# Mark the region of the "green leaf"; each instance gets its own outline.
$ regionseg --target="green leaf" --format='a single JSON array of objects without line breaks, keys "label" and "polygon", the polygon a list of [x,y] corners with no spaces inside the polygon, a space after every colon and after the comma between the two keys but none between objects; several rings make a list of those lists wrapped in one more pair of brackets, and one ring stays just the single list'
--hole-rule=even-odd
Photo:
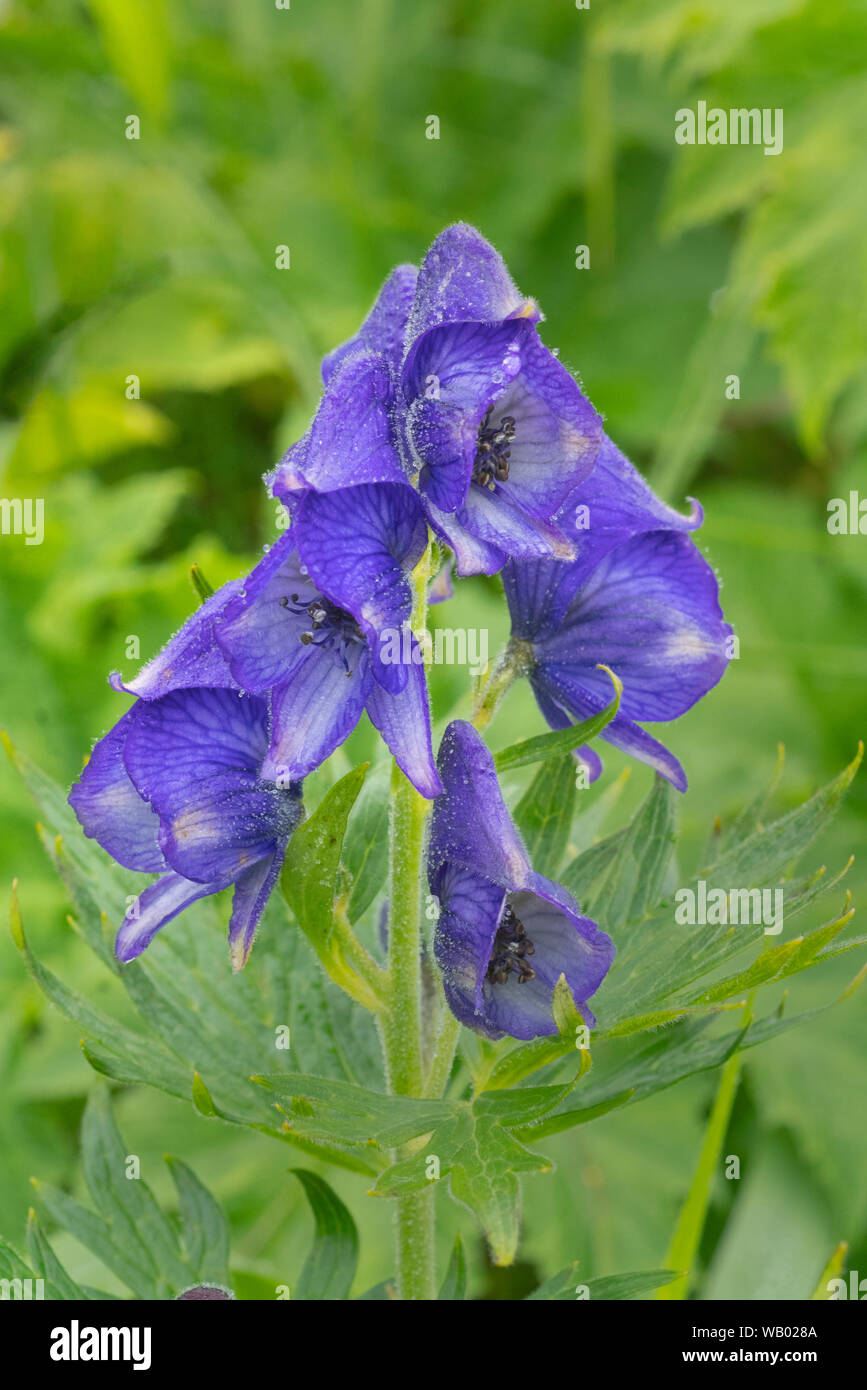
[{"label": "green leaf", "polygon": [[288,1131],[301,1137],[374,1145],[383,1148],[392,1148],[435,1129],[442,1121],[455,1113],[456,1106],[453,1102],[377,1094],[350,1083],[306,1075],[278,1073],[253,1077],[259,1085],[290,1102],[286,1110]]},{"label": "green leaf", "polygon": [[[456,1105],[416,1153],[385,1170],[372,1189],[372,1195],[398,1197],[426,1189],[429,1183],[448,1177],[451,1196],[474,1213],[488,1240],[493,1260],[498,1265],[510,1265],[518,1248],[521,1174],[550,1171],[550,1161],[525,1149],[511,1134],[510,1127],[537,1118],[553,1107],[572,1087],[568,1085],[483,1093],[470,1103]],[[432,1159],[438,1160],[436,1176],[430,1177]]]},{"label": "green leaf", "polygon": [[358,1233],[350,1212],[326,1182],[315,1174],[305,1169],[290,1169],[302,1184],[316,1222],[314,1243],[302,1270],[294,1294],[296,1300],[342,1300],[348,1298],[358,1259]]},{"label": "green leaf", "polygon": [[289,843],[281,876],[282,891],[298,923],[320,955],[327,953],[332,943],[337,875],[348,818],[363,783],[368,764],[362,764],[344,777],[330,789],[313,814],[299,826]]},{"label": "green leaf", "polygon": [[[696,997],[697,1002],[708,1003],[729,998],[736,993],[745,993],[765,983],[797,974],[825,958],[824,950],[854,917],[854,909],[848,910],[848,896],[845,910],[836,918],[806,936],[796,937],[772,947],[763,953],[745,970],[715,984]],[[859,942],[854,941],[846,944],[849,950]]]},{"label": "green leaf", "polygon": [[[382,1002],[370,981],[370,971],[364,979],[355,967],[359,956],[364,954],[345,916],[346,904],[337,901],[337,879],[348,818],[362,785],[369,764],[363,763],[331,788],[310,818],[299,826],[289,843],[281,875],[281,889],[299,925],[312,944],[329,975],[354,998],[373,1011],[381,1010]],[[369,961],[373,974],[378,969]]]},{"label": "green leaf", "polygon": [[190,568],[190,579],[194,589],[199,598],[200,603],[204,604],[215,592],[213,587],[205,577],[197,563],[193,563]]},{"label": "green leaf", "polygon": [[153,1299],[161,1296],[152,1262],[143,1267],[138,1240],[129,1251],[117,1244],[110,1224],[52,1185],[32,1180],[39,1204],[57,1224],[69,1232],[120,1278],[125,1285],[140,1299]]},{"label": "green leaf", "polygon": [[731,1183],[733,1206],[701,1281],[703,1299],[724,1301],[809,1300],[815,1288],[815,1279],[836,1237],[834,1218],[822,1189],[817,1185],[812,1167],[784,1129],[760,1132],[739,1180]]},{"label": "green leaf", "polygon": [[13,885],[10,906],[10,917],[13,940],[22,954],[32,977],[51,1003],[76,1024],[99,1046],[83,1045],[85,1055],[92,1065],[106,1074],[127,1081],[139,1081],[157,1086],[175,1095],[187,1096],[189,1088],[188,1074],[157,1040],[135,1033],[93,1008],[84,997],[68,989],[35,958],[26,939],[16,889]]},{"label": "green leaf", "polygon": [[558,1030],[556,1035],[538,1037],[511,1050],[498,1060],[486,1082],[485,1090],[493,1090],[513,1086],[543,1067],[577,1053],[581,1056],[578,1080],[590,1066],[590,1051],[580,1045],[579,1029],[583,1029],[583,1021],[563,974],[555,985],[552,1004],[554,1017]]},{"label": "green leaf", "polygon": [[132,97],[158,121],[165,115],[168,93],[170,40],[164,0],[126,0],[121,9],[111,0],[88,0],[110,62],[127,87]]},{"label": "green leaf", "polygon": [[[620,931],[614,965],[596,1001],[601,1030],[609,1030],[631,1018],[702,998],[698,983],[765,935],[761,923],[743,924],[734,929],[727,923],[686,926],[675,925],[673,899],[663,899],[637,930]],[[715,864],[692,879],[688,886],[697,893],[699,878],[729,890],[732,885],[749,885],[752,889],[779,882],[784,871],[791,868],[811,842],[830,823],[860,764],[862,748],[854,760],[838,777],[793,811],[756,831],[724,853]],[[840,879],[825,880],[822,874],[792,883],[784,890],[787,922]],[[608,896],[615,902],[629,894],[618,884],[615,864],[608,879]],[[799,958],[801,968],[809,962],[806,953]]]},{"label": "green leaf", "polygon": [[[498,774],[539,761],[546,761],[572,752],[598,736],[617,714],[623,685],[617,676],[606,667],[602,667],[611,678],[615,693],[610,703],[601,712],[564,730],[559,730],[520,741],[494,754],[494,761]],[[574,783],[574,763],[572,769]]]},{"label": "green leaf", "polygon": [[111,1228],[112,1240],[130,1256],[143,1271],[156,1280],[163,1280],[171,1288],[178,1289],[191,1282],[189,1269],[182,1259],[175,1230],[161,1210],[144,1178],[130,1175],[130,1160],[139,1161],[127,1153],[114,1121],[107,1086],[98,1082],[90,1094],[83,1118],[81,1136],[82,1161],[85,1179],[92,1199]]},{"label": "green leaf", "polygon": [[848,1243],[844,1241],[838,1244],[825,1267],[811,1296],[811,1301],[830,1301],[830,1283],[832,1279],[839,1278],[844,1267],[845,1259],[848,1249]]},{"label": "green leaf", "polygon": [[207,1087],[198,1072],[194,1072],[192,1081],[191,1096],[194,1107],[199,1114],[206,1118],[214,1118],[218,1114],[213,1099]]},{"label": "green leaf", "polygon": [[535,869],[546,876],[556,876],[566,848],[575,804],[576,788],[576,765],[571,756],[563,756],[557,762],[543,764],[515,809],[514,818],[523,838]]},{"label": "green leaf", "polygon": [[796,859],[828,824],[838,809],[858,770],[863,756],[863,744],[859,743],[855,758],[840,774],[801,805],[771,824],[756,831],[724,853],[706,872],[712,872],[715,878],[737,884],[766,884],[783,872],[792,860]]},{"label": "green leaf", "polygon": [[[228,1235],[224,1216],[214,1198],[188,1167],[176,1159],[166,1159],[179,1194],[185,1254],[181,1250],[175,1224],[163,1213],[142,1176],[134,1177],[133,1155],[126,1153],[111,1112],[107,1087],[98,1084],[89,1100],[82,1124],[82,1155],[85,1178],[96,1210],[90,1210],[58,1188],[32,1180],[39,1203],[57,1225],[79,1240],[140,1299],[168,1299],[200,1279],[227,1284]],[[76,1286],[62,1268],[32,1213],[27,1233],[35,1263],[60,1298],[109,1296]]]},{"label": "green leaf", "polygon": [[736,1051],[754,1047],[797,1025],[814,1021],[830,1008],[853,994],[867,975],[865,965],[838,1000],[788,1019],[779,1010],[739,1030],[708,1039],[702,1035],[710,1019],[687,1019],[658,1034],[653,1040],[618,1066],[601,1069],[598,1063],[593,1075],[575,1094],[574,1102],[561,1104],[538,1120],[515,1131],[521,1142],[531,1142],[594,1119],[619,1105],[635,1103],[692,1075],[721,1066]]},{"label": "green leaf", "polygon": [[166,1155],[165,1159],[179,1196],[183,1242],[194,1280],[228,1285],[229,1235],[225,1217],[217,1201],[186,1164],[174,1157]]},{"label": "green leaf", "polygon": [[347,909],[348,920],[355,924],[384,887],[387,879],[390,764],[384,763],[375,768],[366,777],[346,829],[343,847],[343,863],[352,880]]},{"label": "green leaf", "polygon": [[561,875],[561,882],[576,897],[585,913],[592,917],[598,915],[606,930],[615,933],[627,923],[638,923],[658,904],[676,837],[676,821],[673,788],[663,778],[656,776],[649,795],[635,814],[628,827],[598,844],[572,862]]},{"label": "green leaf", "polygon": [[64,1301],[87,1300],[91,1295],[71,1278],[58,1259],[40,1226],[35,1212],[32,1208],[28,1216],[27,1231],[28,1246],[34,1269],[39,1277],[43,1278],[49,1291],[49,1297]]},{"label": "green leaf", "polygon": [[0,1237],[0,1272],[4,1277],[15,1278],[34,1278],[34,1273],[10,1244]]},{"label": "green leaf", "polygon": [[396,1279],[383,1281],[373,1286],[364,1293],[358,1296],[357,1301],[397,1301]]},{"label": "green leaf", "polygon": [[588,1299],[592,1301],[607,1301],[635,1299],[667,1284],[678,1277],[677,1271],[665,1269],[625,1273],[616,1275],[598,1277],[582,1283],[578,1272],[579,1262],[575,1261],[536,1289],[525,1301],[559,1301]]},{"label": "green leaf", "polygon": [[458,1232],[447,1271],[438,1295],[438,1301],[462,1301],[466,1300],[467,1278],[466,1259],[460,1234]]}]

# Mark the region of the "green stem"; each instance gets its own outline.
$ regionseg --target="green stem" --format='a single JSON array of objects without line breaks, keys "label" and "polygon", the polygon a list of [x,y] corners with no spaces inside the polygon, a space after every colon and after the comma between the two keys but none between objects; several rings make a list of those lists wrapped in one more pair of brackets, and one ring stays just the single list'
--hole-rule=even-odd
[{"label": "green stem", "polygon": [[693,1181],[682,1208],[666,1259],[666,1268],[684,1271],[681,1277],[657,1291],[657,1300],[681,1300],[687,1297],[702,1234],[714,1177],[731,1115],[740,1075],[741,1054],[736,1051],[722,1069],[720,1082],[709,1119]]},{"label": "green stem", "polygon": [[461,1025],[447,1006],[443,1012],[432,1060],[427,1075],[424,1088],[425,1096],[439,1098],[443,1095],[450,1076],[460,1034]]},{"label": "green stem", "polygon": [[528,643],[512,637],[497,658],[492,668],[487,671],[476,689],[472,722],[477,729],[482,730],[490,723],[501,701],[515,680],[529,669],[532,659],[532,649]]},{"label": "green stem", "polygon": [[[381,1024],[390,1093],[421,1097],[424,1086],[421,986],[421,888],[424,865],[425,831],[429,805],[395,764],[392,771],[389,831],[389,965],[391,1004]],[[398,1199],[396,1221],[397,1285],[401,1300],[435,1300],[434,1187]],[[426,587],[429,574],[429,555],[425,555],[413,575],[414,598],[413,627],[418,634],[426,625]],[[408,1156],[412,1150],[405,1147],[395,1155],[396,1161]]]},{"label": "green stem", "polygon": [[[357,998],[374,1012],[383,1012],[387,1004],[389,984],[389,976],[366,950],[358,939],[346,914],[345,903],[335,904],[334,921],[334,944],[338,945],[345,964],[361,983],[361,988],[352,996]],[[347,989],[347,982],[342,981],[342,987]]]},{"label": "green stem", "polygon": [[424,836],[428,805],[396,765],[392,770],[389,840],[389,970],[391,982],[391,1006],[385,1027],[389,1088],[396,1094],[420,1095],[422,1082],[421,1029],[421,875],[423,864]]}]

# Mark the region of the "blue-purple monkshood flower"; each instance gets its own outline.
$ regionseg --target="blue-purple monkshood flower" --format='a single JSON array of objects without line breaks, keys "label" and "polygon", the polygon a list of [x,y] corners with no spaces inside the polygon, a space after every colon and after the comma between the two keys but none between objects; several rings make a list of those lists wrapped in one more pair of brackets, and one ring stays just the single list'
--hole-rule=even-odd
[{"label": "blue-purple monkshood flower", "polygon": [[509,556],[570,558],[574,553],[569,537],[556,524],[555,515],[571,491],[590,473],[602,435],[602,422],[575,380],[538,336],[539,306],[519,294],[499,254],[474,228],[458,223],[438,236],[421,265],[407,331],[407,350],[400,377],[402,453],[417,482],[432,526],[454,551],[459,575],[498,572]]},{"label": "blue-purple monkshood flower", "polygon": [[229,941],[235,970],[246,962],[257,926],[281,868],[287,843],[303,816],[300,784],[280,787],[262,772],[269,748],[270,712],[267,699],[226,688],[187,687],[150,701],[139,700],[95,746],[90,759],[68,798],[86,834],[97,840],[119,864],[136,871],[159,874],[130,908],[119,930],[114,951],[124,963],[140,955],[159,930],[194,901],[234,885]]},{"label": "blue-purple monkshood flower", "polygon": [[[683,530],[642,530],[606,548],[604,542],[588,543],[585,553],[572,563],[511,561],[504,570],[504,582],[512,620],[512,646],[548,723],[557,730],[600,711],[612,699],[609,677],[597,666],[605,664],[619,676],[624,686],[618,713],[601,734],[605,740],[650,766],[682,792],[688,783],[682,766],[668,749],[639,726],[643,721],[672,721],[687,711],[720,680],[729,661],[731,629],[722,617],[715,574]],[[597,754],[584,748],[580,756],[590,767],[591,779],[602,769]]]},{"label": "blue-purple monkshood flower", "polygon": [[413,483],[435,531],[454,549],[458,574],[496,573],[510,556],[572,558],[575,547],[554,518],[567,496],[590,472],[602,434],[601,421],[576,382],[538,336],[539,307],[517,291],[500,256],[474,228],[459,224],[446,230],[432,245],[417,275],[413,267],[401,265],[392,273],[359,333],[324,360],[325,393],[309,432],[288,452],[269,480],[272,491],[294,514],[295,497],[309,488],[324,492],[362,483]]},{"label": "blue-purple monkshood flower", "polygon": [[599,988],[616,954],[611,939],[583,915],[572,897],[563,887],[534,872],[525,848],[504,804],[492,758],[478,733],[466,722],[454,721],[445,732],[437,761],[445,791],[434,803],[428,861],[429,885],[441,905],[434,946],[450,1008],[461,1023],[494,1039],[506,1035],[524,1040],[557,1032],[552,1010],[554,987],[562,973],[585,1022],[592,1027],[595,1019],[586,1002]]},{"label": "blue-purple monkshood flower", "polygon": [[[415,494],[406,486],[363,485],[335,493],[307,493],[299,500],[291,528],[269,551],[225,609],[215,631],[235,682],[246,691],[272,691],[272,730],[263,773],[280,783],[298,781],[319,765],[352,732],[365,709],[401,767],[422,795],[431,798],[442,789],[432,752],[429,707],[420,647],[408,627],[412,600],[406,572],[421,558],[428,534]],[[397,647],[402,659],[389,659]]]}]

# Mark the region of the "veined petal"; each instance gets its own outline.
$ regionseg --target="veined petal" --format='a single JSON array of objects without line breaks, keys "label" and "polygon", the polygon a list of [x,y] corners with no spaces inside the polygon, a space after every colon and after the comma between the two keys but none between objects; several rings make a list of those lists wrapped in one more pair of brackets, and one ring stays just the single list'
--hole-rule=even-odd
[{"label": "veined petal", "polygon": [[[423,664],[414,661],[406,668],[406,684],[399,694],[392,693],[377,682],[373,681],[367,700],[367,712],[372,722],[379,731],[402,770],[423,797],[432,798],[440,794],[443,788],[433,757],[428,696]],[[410,651],[421,657],[419,645],[412,636]]]},{"label": "veined petal", "polygon": [[[536,665],[530,681],[543,714],[549,721],[553,709],[560,711],[552,727],[562,728],[562,710],[568,711],[570,722],[577,722],[599,712],[610,699],[610,683],[604,672],[585,670],[578,673],[547,665]],[[650,766],[679,790],[685,791],[687,783],[682,766],[668,749],[621,712],[602,731],[601,737],[618,748]],[[595,780],[591,764],[591,781]]]},{"label": "veined petal", "polygon": [[443,795],[436,800],[432,819],[429,858],[432,892],[439,894],[437,883],[444,866],[455,863],[472,868],[490,881],[509,888],[520,888],[529,882],[532,870],[527,853],[503,800],[491,755],[477,731],[465,721],[453,721],[445,731],[436,762],[444,789]]},{"label": "veined petal", "polygon": [[456,519],[463,528],[479,537],[482,541],[512,557],[572,559],[575,553],[572,544],[556,526],[539,518],[529,515],[501,492],[499,483],[494,491],[474,485],[470,487],[465,503],[456,513]]},{"label": "veined petal", "polygon": [[[558,704],[542,681],[537,680],[535,671],[530,671],[530,682],[539,707],[546,721],[553,730],[565,729],[576,721],[563,707]],[[589,784],[597,781],[604,769],[602,760],[596,751],[590,745],[582,745],[572,751],[576,764],[583,765],[586,770]]]},{"label": "veined petal", "polygon": [[498,546],[487,543],[463,526],[455,514],[445,513],[432,504],[428,498],[422,497],[430,525],[441,539],[454,551],[456,572],[461,577],[479,574],[494,574],[500,571],[508,559],[507,552]]},{"label": "veined petal", "polygon": [[356,335],[326,356],[322,364],[323,381],[327,384],[345,358],[363,349],[370,349],[385,356],[390,363],[397,367],[403,354],[404,337],[410,311],[413,303],[418,275],[417,267],[410,264],[400,264],[391,272],[382,287],[374,304]]},{"label": "veined petal", "polygon": [[732,631],[722,618],[715,574],[687,536],[673,531],[655,531],[637,535],[608,552],[573,599],[559,629],[536,644],[537,661],[563,685],[574,678],[598,686],[600,673],[589,674],[600,661],[618,673],[624,685],[620,711],[628,720],[669,720],[681,715],[718,682],[727,667],[727,643]]},{"label": "veined petal", "polygon": [[525,320],[507,320],[503,322],[450,322],[431,329],[415,341],[408,353],[402,376],[403,395],[408,405],[417,400],[436,400],[465,411],[477,412],[479,420],[489,405],[503,393],[521,369],[523,354],[535,334],[533,326]]},{"label": "veined petal", "polygon": [[123,751],[136,705],[94,746],[89,760],[69,795],[69,801],[86,835],[95,839],[119,863],[129,869],[148,872],[157,872],[166,867],[158,842],[159,820],[149,804],[141,797],[130,779],[123,761]]},{"label": "veined petal", "polygon": [[264,480],[271,495],[284,502],[284,505],[291,506],[296,492],[305,491],[308,486],[306,478],[306,464],[312,430],[308,429],[305,435],[288,449],[274,469],[264,475]]},{"label": "veined petal", "polygon": [[494,320],[523,315],[533,322],[541,317],[538,306],[521,295],[512,281],[501,256],[473,226],[459,223],[444,230],[435,240],[426,255],[420,269],[408,329],[409,342],[430,327],[443,322],[465,319]]},{"label": "veined petal", "polygon": [[319,766],[353,730],[362,712],[372,684],[369,657],[366,650],[349,676],[328,652],[314,646],[305,648],[305,656],[285,682],[274,690],[272,697],[272,730],[270,746],[262,770],[262,776],[282,785],[289,781],[298,781]]},{"label": "veined petal", "polygon": [[510,443],[508,479],[498,484],[497,491],[533,516],[550,520],[572,490],[590,476],[603,437],[601,416],[596,412],[572,376],[532,330],[521,344],[521,370],[497,401],[490,422],[493,427],[506,417],[514,421],[514,440]]},{"label": "veined petal", "polygon": [[565,530],[579,541],[581,558],[587,557],[588,570],[608,550],[631,535],[655,530],[693,531],[701,525],[704,513],[696,500],[691,498],[691,513],[685,516],[668,506],[656,496],[637,470],[607,436],[603,436],[590,476],[581,482],[565,501],[557,518]]},{"label": "veined petal", "polygon": [[[343,361],[330,379],[306,440],[303,456],[292,455],[292,486],[300,482],[323,493],[358,484],[384,482],[405,484],[407,479],[395,449],[391,420],[394,391],[391,371],[384,357],[366,350]],[[289,469],[282,467],[277,471],[281,490],[289,487]]]},{"label": "veined petal", "polygon": [[494,1038],[502,1036],[502,1032],[488,1024],[478,1005],[482,1001],[481,988],[491,955],[498,924],[507,894],[506,889],[468,868],[452,863],[438,877],[436,891],[440,899],[440,913],[434,941],[436,959],[442,973],[444,989],[450,1009],[462,1024]]},{"label": "veined petal", "polygon": [[533,641],[543,634],[556,631],[562,621],[570,600],[582,581],[582,572],[577,563],[567,564],[551,559],[527,560],[510,560],[503,567],[503,581],[510,612],[513,635],[525,641]]},{"label": "veined petal", "polygon": [[238,686],[247,691],[260,692],[268,690],[285,679],[303,657],[305,650],[299,639],[309,627],[309,619],[301,610],[320,592],[302,568],[296,549],[294,536],[291,530],[278,540],[250,574],[237,595],[227,606],[217,633],[218,639]]},{"label": "veined petal", "polygon": [[125,683],[118,673],[111,673],[110,682],[114,689],[136,695],[145,700],[157,699],[173,690],[197,686],[220,686],[231,687],[235,685],[228,663],[216,637],[226,608],[241,589],[243,580],[234,580],[224,585],[207,599],[190,617],[158,655],[145,665],[135,678]]},{"label": "veined petal", "polygon": [[135,787],[148,799],[160,818],[160,846],[169,864],[185,877],[201,882],[232,879],[259,858],[271,854],[286,832],[296,805],[291,794],[263,781],[258,772],[268,748],[268,708],[266,700],[221,689],[174,692],[160,701],[139,705],[124,748],[124,761]]},{"label": "veined petal", "polygon": [[688,783],[685,772],[678,759],[660,742],[635,723],[619,713],[603,731],[601,737],[617,748],[649,766],[681,792],[686,792]]},{"label": "veined petal", "polygon": [[420,463],[419,486],[426,503],[452,514],[462,504],[470,486],[477,435],[482,412],[466,411],[436,399],[418,398],[411,404],[406,419],[406,428],[416,460]]},{"label": "veined petal", "polygon": [[249,956],[256,930],[267,902],[275,885],[283,863],[283,853],[279,852],[262,859],[242,873],[235,883],[232,912],[229,930],[229,939],[233,969],[237,971],[244,967]]},{"label": "veined petal", "polygon": [[142,953],[159,930],[194,901],[219,891],[226,885],[221,882],[203,884],[189,881],[177,873],[169,871],[143,891],[127,913],[117,935],[114,952],[121,962],[129,962]]},{"label": "veined petal", "polygon": [[[562,887],[536,874],[531,875],[532,887],[516,892],[505,890],[473,869],[453,863],[445,867],[437,879],[441,907],[434,947],[450,1007],[462,1023],[495,1039],[507,1034],[523,1040],[555,1033],[553,990],[562,973],[587,1025],[596,1023],[587,1002],[603,981],[615,954],[612,940],[591,921],[581,916],[576,903]],[[508,922],[522,934],[528,971],[511,968],[520,952],[510,952],[522,942],[512,934],[512,946],[500,938],[500,928]],[[506,962],[506,970],[498,970],[499,961]]]},{"label": "veined petal", "polygon": [[417,493],[405,482],[398,484],[366,484],[330,494],[309,493],[299,506],[294,530],[300,555],[312,579],[334,603],[352,615],[369,638],[387,628],[399,631],[411,614],[411,593],[407,575],[424,553],[427,542],[427,525]]}]

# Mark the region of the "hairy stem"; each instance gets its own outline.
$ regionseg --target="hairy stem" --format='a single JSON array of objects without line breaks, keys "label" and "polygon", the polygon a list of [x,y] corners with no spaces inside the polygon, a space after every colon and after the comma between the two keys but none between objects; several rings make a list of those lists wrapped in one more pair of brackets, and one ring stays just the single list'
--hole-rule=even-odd
[{"label": "hairy stem", "polygon": [[[389,965],[391,1004],[382,1026],[389,1091],[395,1094],[422,1096],[424,1085],[421,983],[422,878],[424,870],[425,831],[429,805],[395,764],[392,771],[389,828]],[[399,1297],[405,1300],[430,1300],[435,1299],[434,1192],[432,1188],[398,1199],[396,1219],[397,1278]],[[426,626],[426,587],[429,574],[429,554],[425,555],[413,575],[414,600],[413,629],[418,634]],[[395,1159],[406,1157],[412,1150],[399,1150]]]},{"label": "hairy stem", "polygon": [[442,1097],[450,1077],[459,1038],[461,1025],[447,1007],[443,1010],[439,1030],[425,1082],[425,1095],[434,1098]]},{"label": "hairy stem", "polygon": [[472,722],[477,729],[482,730],[490,723],[501,701],[515,680],[528,671],[532,660],[532,649],[528,643],[512,637],[497,658],[493,666],[487,671],[476,689]]}]

